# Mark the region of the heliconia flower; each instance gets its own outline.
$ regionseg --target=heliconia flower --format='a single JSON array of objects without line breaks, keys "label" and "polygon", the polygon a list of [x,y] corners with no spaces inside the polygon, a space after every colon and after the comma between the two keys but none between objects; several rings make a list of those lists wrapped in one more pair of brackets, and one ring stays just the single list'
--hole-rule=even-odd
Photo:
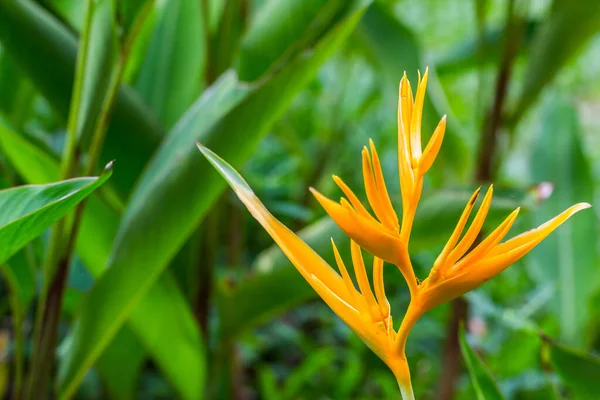
[{"label": "heliconia flower", "polygon": [[237,195],[253,216],[265,229],[304,278],[327,304],[361,339],[365,344],[387,364],[399,380],[410,382],[409,370],[405,358],[400,358],[397,349],[396,339],[397,335],[393,327],[390,305],[385,294],[383,275],[384,260],[375,256],[373,264],[373,285],[371,286],[366,270],[360,246],[355,242],[351,241],[351,253],[354,271],[358,285],[358,291],[355,286],[333,241],[332,245],[340,274],[338,273],[302,240],[279,221],[268,211],[245,181],[234,169],[218,156],[198,143],[200,151],[227,181]]},{"label": "heliconia flower", "polygon": [[[476,190],[466,206],[451,236],[432,267],[428,277],[421,282],[415,276],[408,250],[411,229],[422,191],[424,175],[431,167],[440,149],[445,130],[445,116],[441,120],[424,150],[421,146],[421,129],[422,111],[428,75],[427,69],[422,79],[419,73],[419,82],[414,99],[406,73],[400,82],[398,113],[398,161],[402,199],[402,217],[400,222],[388,193],[376,148],[372,141],[362,150],[362,167],[366,197],[374,215],[369,212],[350,188],[337,176],[332,177],[346,197],[336,203],[311,188],[316,198],[330,216],[351,239],[351,252],[358,288],[354,284],[333,242],[334,252],[340,274],[332,268],[304,242],[269,213],[244,180],[233,168],[211,151],[199,144],[199,149],[227,181],[247,208],[274,240],[300,273],[335,313],[389,366],[398,381],[403,399],[414,399],[405,349],[409,333],[416,322],[425,312],[436,306],[453,299],[479,286],[502,271],[522,257],[576,212],[589,207],[589,203],[578,203],[539,227],[501,243],[514,223],[519,212],[518,207],[493,231],[473,248],[483,225],[492,201],[493,187],[489,188],[469,228],[463,233],[480,191]],[[394,331],[390,306],[385,295],[383,276],[384,262],[392,263],[400,270],[408,285],[411,300],[398,331]],[[372,290],[364,264],[361,248],[374,255]]]}]

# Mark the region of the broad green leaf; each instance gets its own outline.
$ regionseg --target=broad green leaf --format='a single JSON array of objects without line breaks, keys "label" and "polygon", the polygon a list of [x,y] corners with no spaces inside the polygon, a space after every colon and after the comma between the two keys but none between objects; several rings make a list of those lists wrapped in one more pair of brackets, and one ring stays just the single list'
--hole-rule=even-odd
[{"label": "broad green leaf", "polygon": [[109,165],[101,177],[90,177],[73,179],[46,185],[29,185],[17,187],[0,191],[0,263],[4,262],[24,245],[40,234],[70,211],[80,202],[88,196],[108,179],[112,172]]},{"label": "broad green leaf", "polygon": [[[585,329],[591,321],[590,310],[590,300],[594,292],[600,288],[600,271],[598,267],[600,260],[596,250],[599,238],[599,224],[593,214],[587,218],[577,218],[540,243],[526,260],[530,273],[537,282],[554,285],[556,292],[552,304],[559,319],[561,340],[570,345],[581,347],[587,343],[584,333]],[[592,202],[594,194],[594,182],[590,165],[583,152],[577,113],[568,100],[556,95],[545,104],[533,144],[530,148],[530,178],[535,182],[548,181],[554,183],[554,192],[531,216],[533,226],[546,221],[556,215],[565,208],[581,201]]]},{"label": "broad green leaf", "polygon": [[159,5],[157,20],[136,84],[138,91],[151,107],[162,123],[169,128],[175,123],[198,96],[202,91],[206,56],[203,20],[201,2],[194,0],[172,0]]},{"label": "broad green leaf", "polygon": [[[375,3],[366,13],[357,30],[357,35],[361,42],[366,54],[370,56],[375,65],[379,66],[389,79],[389,84],[397,88],[405,70],[416,88],[417,78],[417,70],[424,71],[426,67],[423,52],[417,40],[412,32],[385,9],[383,5]],[[466,156],[470,150],[461,128],[451,114],[451,110],[434,70],[429,65],[429,76],[423,111],[423,134],[428,138],[433,132],[443,115],[448,114],[446,131],[443,145],[435,164],[448,166],[450,170],[463,175],[469,170],[469,157]],[[424,136],[423,143],[427,140]]]},{"label": "broad green leaf", "polygon": [[[186,388],[195,386],[204,361],[203,354],[203,346],[196,326],[192,324],[193,314],[188,304],[182,301],[183,296],[170,275],[166,272],[160,281],[156,282],[134,311],[128,325],[149,354],[179,392],[186,393]],[[76,244],[76,250],[83,260],[88,270],[95,278],[99,278],[104,272],[121,216],[96,196],[92,196],[84,212],[79,234]],[[59,174],[58,160],[34,145],[0,121],[0,146],[25,180],[36,179],[54,180]],[[134,370],[135,357],[122,362],[121,368],[128,371]],[[115,375],[110,372],[106,372],[99,366],[101,374],[106,377]],[[148,329],[158,322],[162,323],[160,329],[156,328]],[[112,349],[112,344],[105,350],[112,353],[119,351]],[[181,370],[181,363],[186,360],[186,369]],[[173,347],[172,342],[177,342],[179,346]],[[117,342],[113,344],[118,348],[121,345]],[[121,335],[131,335],[126,332]]]},{"label": "broad green leaf", "polygon": [[[225,338],[230,338],[245,332],[249,329],[306,301],[318,297],[314,291],[290,263],[278,246],[274,245],[258,255],[253,265],[253,274],[240,282],[235,289],[230,289],[223,285],[218,290],[218,304],[220,320],[220,333]],[[443,245],[449,238],[467,202],[472,194],[472,190],[449,190],[445,189],[423,197],[420,205],[411,236],[411,252],[436,249]],[[325,217],[298,232],[299,237],[332,266],[336,266],[330,239],[334,239],[342,257],[350,254],[350,243],[348,238],[329,217]],[[488,214],[487,221],[490,225],[498,224],[512,211],[518,207],[527,208],[531,200],[524,191],[506,193],[499,193],[495,196]],[[352,263],[346,262],[347,267],[351,268]]]},{"label": "broad green leaf", "polygon": [[542,351],[543,356],[550,364],[552,368],[560,377],[571,393],[574,400],[596,400],[600,391],[600,382],[598,378],[600,375],[600,358],[592,355],[583,353],[558,344],[552,341],[545,339]]},{"label": "broad green leaf", "polygon": [[464,329],[464,325],[460,327],[459,340],[462,356],[468,370],[472,385],[478,400],[500,400],[504,399],[488,368],[477,354],[473,350],[468,343]]},{"label": "broad green leaf", "polygon": [[[71,32],[51,15],[37,4],[29,0],[14,1],[10,0],[0,0],[0,42],[4,48],[14,59],[61,118],[67,121],[74,77],[77,49],[77,40]],[[119,171],[111,181],[122,194],[128,194],[148,159],[160,141],[163,130],[154,117],[130,88],[121,86],[109,126],[101,159],[103,163],[115,159],[119,161]]]},{"label": "broad green leaf", "polygon": [[[287,108],[295,95],[314,75],[318,67],[346,38],[358,22],[369,2],[350,2],[336,21],[314,46],[288,62],[269,78],[254,86],[239,84],[234,74],[226,74],[196,102],[173,129],[144,172],[125,211],[106,271],[89,293],[73,332],[73,351],[61,366],[59,373],[60,386],[65,395],[72,394],[84,375],[155,281],[225,188],[225,183],[197,151],[192,141],[199,140],[218,151],[236,165],[240,165],[252,155],[260,139],[272,124]],[[202,385],[202,375],[195,381]]]},{"label": "broad green leaf", "polygon": [[558,72],[566,65],[568,61],[580,51],[585,43],[600,29],[600,2],[596,1],[576,2],[565,0],[554,0],[550,9],[550,13],[536,32],[523,80],[523,87],[510,120],[513,124],[517,123],[535,101],[544,87],[551,82]]}]

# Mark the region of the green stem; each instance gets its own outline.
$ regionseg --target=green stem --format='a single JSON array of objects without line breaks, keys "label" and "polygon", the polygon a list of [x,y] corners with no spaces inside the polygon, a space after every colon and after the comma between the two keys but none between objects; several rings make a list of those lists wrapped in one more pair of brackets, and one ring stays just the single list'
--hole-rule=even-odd
[{"label": "green stem", "polygon": [[398,381],[398,383],[402,398],[402,400],[415,400],[414,394],[412,386],[409,380],[409,382],[408,386],[404,386],[403,384]]}]

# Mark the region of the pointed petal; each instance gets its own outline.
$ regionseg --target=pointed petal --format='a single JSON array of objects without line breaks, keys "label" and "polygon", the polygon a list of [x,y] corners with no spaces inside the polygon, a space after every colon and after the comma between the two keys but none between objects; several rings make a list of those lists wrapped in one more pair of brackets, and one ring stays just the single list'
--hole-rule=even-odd
[{"label": "pointed petal", "polygon": [[383,317],[390,315],[390,305],[385,293],[383,272],[384,262],[383,260],[377,257],[374,257],[373,268],[373,283],[375,294],[381,313]]},{"label": "pointed petal", "polygon": [[393,231],[397,231],[399,226],[397,215],[392,205],[385,182],[379,158],[374,144],[372,140],[370,140],[370,147],[372,158],[372,164],[380,201],[385,218],[385,225]]},{"label": "pointed petal", "polygon": [[517,208],[485,239],[466,256],[457,263],[452,269],[458,270],[470,264],[475,263],[481,258],[486,256],[489,251],[500,242],[509,231],[514,223],[521,208]]},{"label": "pointed petal", "polygon": [[480,193],[480,188],[478,188],[471,197],[464,210],[451,236],[440,254],[436,260],[430,274],[431,281],[436,281],[438,277],[439,272],[445,268],[447,257],[454,248],[468,220],[469,216]]},{"label": "pointed petal", "polygon": [[333,179],[338,186],[348,198],[354,209],[361,215],[367,218],[371,218],[375,221],[374,219],[368,212],[357,197],[349,187],[337,176],[333,175]]},{"label": "pointed petal", "polygon": [[590,203],[579,203],[572,206],[554,218],[541,225],[537,228],[530,230],[510,239],[507,241],[498,245],[492,249],[488,255],[493,256],[504,253],[528,243],[532,242],[536,244],[540,242],[559,226],[576,213],[580,211],[591,207]]},{"label": "pointed petal", "polygon": [[403,142],[404,142],[409,155],[408,161],[410,162],[411,147],[410,144],[410,133],[411,121],[413,110],[413,96],[411,86],[405,71],[400,86],[400,97],[399,102],[400,110],[400,122],[399,131],[401,128],[404,138]]},{"label": "pointed petal", "polygon": [[363,248],[369,252],[389,262],[396,264],[402,259],[401,254],[404,248],[403,244],[395,234],[380,224],[367,219],[356,213],[350,211],[324,196],[311,187],[311,191],[317,200],[329,215],[336,223],[350,238],[358,243]]},{"label": "pointed petal", "polygon": [[419,173],[422,177],[426,174],[432,165],[438,154],[442,144],[444,136],[446,125],[446,115],[444,115],[440,121],[428,143],[424,151],[419,164]]},{"label": "pointed petal", "polygon": [[333,249],[336,262],[340,271],[349,296],[349,298],[353,300],[350,305],[361,312],[361,308],[360,293],[357,292],[351,278],[341,257],[332,237],[331,241]]},{"label": "pointed petal", "polygon": [[510,240],[502,244],[498,245],[483,258],[468,268],[461,269],[457,274],[428,287],[421,294],[423,305],[426,310],[453,299],[481,285],[507,268],[526,254],[560,225],[577,212],[590,207],[589,203],[580,203],[569,208],[558,216],[535,229]]},{"label": "pointed petal", "polygon": [[481,229],[487,215],[492,200],[493,190],[493,185],[491,185],[488,190],[478,211],[471,225],[464,236],[454,250],[449,255],[447,261],[448,265],[452,265],[468,251],[476,239]]},{"label": "pointed petal", "polygon": [[315,290],[330,308],[352,329],[356,332],[359,332],[368,326],[358,310],[357,310],[349,304],[342,298],[328,288],[319,278],[314,275],[311,275],[308,281]]},{"label": "pointed petal", "polygon": [[352,241],[351,244],[351,252],[356,278],[363,298],[366,302],[369,312],[369,313],[374,321],[380,320],[380,313],[378,305],[371,289],[362,254],[361,248],[356,242]]},{"label": "pointed petal", "polygon": [[400,84],[399,92],[398,111],[398,147],[399,167],[401,183],[402,188],[410,191],[410,186],[413,179],[413,175],[411,163],[410,128],[410,122],[412,111],[413,102],[412,97],[412,92],[405,72]]},{"label": "pointed petal", "polygon": [[371,207],[378,219],[382,223],[387,227],[386,216],[383,205],[381,201],[372,168],[371,160],[367,149],[365,146],[362,152],[362,169],[366,194]]},{"label": "pointed petal", "polygon": [[269,212],[255,195],[252,190],[242,177],[228,164],[213,152],[198,143],[198,148],[207,159],[226,180],[243,203],[254,217],[269,234],[296,268],[311,285],[316,289],[311,275],[317,276],[323,284],[346,302],[350,303],[343,280],[326,262],[303,241],[273,216]]},{"label": "pointed petal", "polygon": [[412,157],[411,164],[415,169],[421,157],[421,130],[423,106],[426,89],[428,78],[428,67],[421,81],[419,72],[419,80],[414,104],[411,119],[411,126],[410,128],[411,136],[410,140],[411,144],[411,153]]},{"label": "pointed petal", "polygon": [[369,321],[368,317],[360,313],[349,305],[341,298],[327,288],[317,277],[313,277],[309,283],[319,291],[323,293],[321,296],[331,309],[352,329],[371,350],[383,360],[385,360],[388,341],[386,333],[379,324],[374,324]]}]

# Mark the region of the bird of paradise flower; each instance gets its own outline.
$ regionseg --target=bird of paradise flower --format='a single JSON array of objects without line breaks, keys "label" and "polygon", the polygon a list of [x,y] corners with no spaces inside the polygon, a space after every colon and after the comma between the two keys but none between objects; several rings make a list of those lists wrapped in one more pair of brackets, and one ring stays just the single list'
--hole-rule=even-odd
[{"label": "bird of paradise flower", "polygon": [[[304,278],[328,305],[394,373],[403,399],[414,399],[405,349],[409,333],[419,318],[427,311],[436,306],[449,301],[477,287],[501,272],[528,252],[577,211],[590,207],[588,203],[576,204],[537,228],[500,243],[515,222],[519,209],[514,210],[500,225],[470,251],[481,230],[492,200],[493,186],[488,189],[480,207],[466,233],[462,235],[480,191],[476,190],[467,204],[452,234],[434,263],[427,278],[421,282],[416,278],[408,251],[411,229],[422,190],[424,176],[432,165],[441,147],[446,125],[446,116],[442,118],[423,151],[421,144],[422,111],[428,76],[427,70],[421,79],[420,73],[415,98],[405,73],[400,83],[398,110],[398,158],[402,203],[402,217],[400,222],[389,197],[376,148],[372,141],[362,151],[362,168],[367,198],[375,217],[368,211],[349,187],[337,176],[332,177],[346,197],[335,203],[312,188],[312,193],[330,216],[351,239],[351,255],[358,287],[356,288],[333,241],[332,245],[340,274],[331,267],[314,251],[267,210],[241,176],[227,163],[211,151],[198,143],[198,148],[226,180],[247,208],[274,240]],[[390,305],[385,294],[383,275],[384,261],[396,265],[407,282],[411,300],[398,330],[394,329]],[[374,256],[372,287],[369,281],[362,255],[362,248]]]}]

